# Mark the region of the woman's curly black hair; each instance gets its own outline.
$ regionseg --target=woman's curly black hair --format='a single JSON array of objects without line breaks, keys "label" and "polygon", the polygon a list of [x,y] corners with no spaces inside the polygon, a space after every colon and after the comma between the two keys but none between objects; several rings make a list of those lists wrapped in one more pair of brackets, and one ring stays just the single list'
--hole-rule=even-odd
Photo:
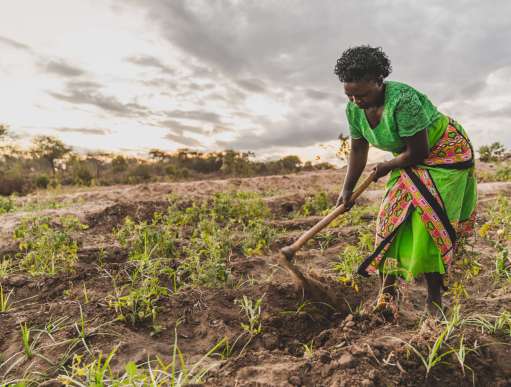
[{"label": "woman's curly black hair", "polygon": [[374,80],[381,81],[387,77],[392,71],[391,63],[386,54],[382,51],[381,47],[372,47],[368,45],[363,45],[346,49],[337,61],[334,72],[339,78],[341,82],[354,82],[362,80]]}]

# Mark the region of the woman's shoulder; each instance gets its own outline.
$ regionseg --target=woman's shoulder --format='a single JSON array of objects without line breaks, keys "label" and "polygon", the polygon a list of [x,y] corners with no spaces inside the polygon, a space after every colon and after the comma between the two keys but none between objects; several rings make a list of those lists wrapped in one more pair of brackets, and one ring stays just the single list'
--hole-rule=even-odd
[{"label": "woman's shoulder", "polygon": [[388,90],[390,96],[396,98],[404,97],[412,95],[424,95],[413,87],[405,83],[400,82],[396,81],[386,81],[385,83]]},{"label": "woman's shoulder", "polygon": [[397,108],[411,104],[414,105],[418,105],[428,106],[432,104],[428,97],[423,93],[419,91],[415,88],[407,84],[395,81],[387,81],[386,86],[388,89],[388,99],[389,103],[393,108]]}]

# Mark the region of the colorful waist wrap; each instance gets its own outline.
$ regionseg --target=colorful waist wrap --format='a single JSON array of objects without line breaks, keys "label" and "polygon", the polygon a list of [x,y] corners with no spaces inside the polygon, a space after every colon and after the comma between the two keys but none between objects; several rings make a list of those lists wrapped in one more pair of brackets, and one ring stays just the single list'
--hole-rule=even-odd
[{"label": "colorful waist wrap", "polygon": [[[458,239],[472,231],[475,217],[476,185],[473,173],[474,161],[474,154],[471,144],[462,127],[450,118],[449,123],[440,139],[431,149],[428,158],[420,165],[399,170],[391,175],[391,183],[382,202],[377,219],[376,232],[375,251],[361,263],[358,269],[358,273],[365,276],[375,272],[387,258],[392,258],[396,260],[403,276],[407,279],[429,271],[445,272],[451,264]],[[412,259],[409,255],[418,256]],[[410,260],[422,261],[417,263]],[[418,238],[423,240],[417,243]]]}]

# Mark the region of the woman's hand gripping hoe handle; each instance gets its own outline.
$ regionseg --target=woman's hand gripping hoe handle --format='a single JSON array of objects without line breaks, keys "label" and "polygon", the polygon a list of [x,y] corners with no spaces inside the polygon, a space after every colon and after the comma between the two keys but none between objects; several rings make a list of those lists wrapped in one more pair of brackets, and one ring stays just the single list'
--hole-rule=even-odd
[{"label": "woman's hand gripping hoe handle", "polygon": [[[349,210],[349,206],[346,206],[347,202],[337,207],[329,214],[310,229],[300,236],[300,238],[291,245],[285,247],[280,250],[283,255],[288,261],[292,260],[295,254],[307,241],[313,237],[334,220],[335,218]],[[350,198],[350,202],[354,202],[374,180],[377,172],[374,171],[367,177],[353,193]]]}]

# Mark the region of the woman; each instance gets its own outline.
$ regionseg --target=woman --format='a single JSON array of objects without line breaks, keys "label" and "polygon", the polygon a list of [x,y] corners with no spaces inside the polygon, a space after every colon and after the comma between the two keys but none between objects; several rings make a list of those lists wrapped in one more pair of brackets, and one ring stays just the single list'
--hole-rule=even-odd
[{"label": "woman", "polygon": [[365,276],[379,269],[385,301],[396,297],[395,281],[397,276],[410,280],[424,274],[428,292],[427,307],[431,313],[437,312],[442,305],[443,276],[451,263],[457,240],[472,230],[477,199],[473,150],[464,129],[452,119],[438,111],[426,96],[408,85],[392,81],[383,81],[391,72],[391,62],[381,49],[368,46],[360,46],[346,50],[337,61],[335,73],[344,85],[344,90],[349,100],[346,110],[351,138],[351,149],[347,174],[337,204],[348,203],[352,192],[366,165],[369,145],[391,152],[395,158],[377,164],[375,168],[375,181],[390,173],[385,195],[379,211],[376,229],[376,249],[359,267],[358,272]]}]

